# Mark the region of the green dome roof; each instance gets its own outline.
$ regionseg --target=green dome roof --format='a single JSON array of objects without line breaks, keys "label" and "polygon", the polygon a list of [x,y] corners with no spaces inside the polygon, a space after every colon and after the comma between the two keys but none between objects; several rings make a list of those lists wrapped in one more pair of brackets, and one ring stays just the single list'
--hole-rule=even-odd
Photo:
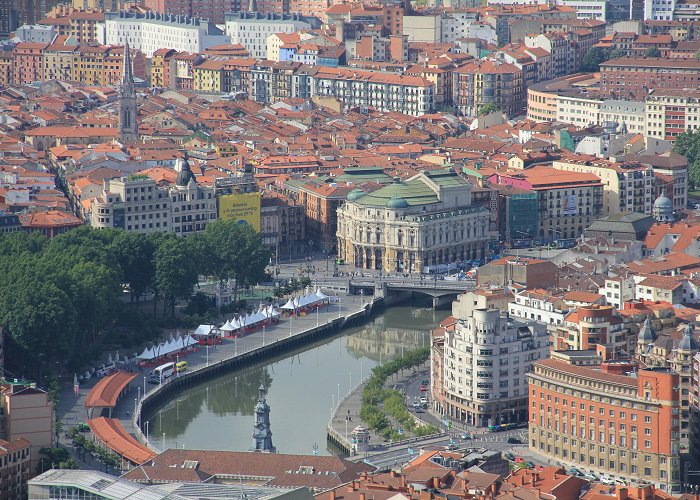
[{"label": "green dome roof", "polygon": [[354,201],[360,198],[366,194],[365,192],[358,188],[355,188],[348,194],[347,199],[349,201]]},{"label": "green dome roof", "polygon": [[396,196],[394,196],[387,201],[386,206],[388,208],[392,209],[396,209],[407,208],[409,205],[407,201],[403,198]]}]

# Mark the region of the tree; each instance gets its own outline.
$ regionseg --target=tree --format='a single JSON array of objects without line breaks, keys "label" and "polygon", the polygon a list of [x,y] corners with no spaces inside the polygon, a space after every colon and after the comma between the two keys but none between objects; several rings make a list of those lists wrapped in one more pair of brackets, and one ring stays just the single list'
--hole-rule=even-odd
[{"label": "tree", "polygon": [[685,156],[688,161],[688,182],[690,190],[700,186],[700,130],[689,130],[676,137],[673,148],[675,152]]},{"label": "tree", "polygon": [[622,58],[622,57],[626,57],[627,54],[625,50],[621,49],[614,49],[610,54],[608,60]]},{"label": "tree", "polygon": [[587,72],[595,72],[599,70],[600,64],[606,61],[610,58],[610,54],[605,48],[594,46],[587,51],[582,60],[581,66],[581,70]]},{"label": "tree", "polygon": [[499,111],[498,107],[493,103],[488,103],[484,105],[482,105],[479,109],[479,113],[478,111],[479,116],[481,116],[485,115]]},{"label": "tree", "polygon": [[154,241],[145,234],[123,232],[114,240],[114,247],[117,261],[122,272],[122,278],[129,287],[131,295],[131,300],[136,302],[137,310],[141,298],[153,282],[155,273],[154,260],[155,246]]},{"label": "tree", "polygon": [[231,280],[235,280],[234,291],[234,300],[236,300],[238,287],[257,283],[265,278],[265,268],[269,262],[270,252],[263,244],[259,234],[250,226],[231,221],[219,220],[208,225],[203,235],[204,241],[199,247],[204,247],[208,250],[206,266],[210,274],[222,283]]},{"label": "tree", "polygon": [[661,57],[661,53],[659,49],[656,47],[649,47],[645,52],[645,56],[648,57]]},{"label": "tree", "polygon": [[157,288],[170,306],[172,315],[174,318],[176,299],[189,297],[198,278],[198,272],[197,267],[184,239],[169,235],[161,240],[155,252],[155,280]]}]

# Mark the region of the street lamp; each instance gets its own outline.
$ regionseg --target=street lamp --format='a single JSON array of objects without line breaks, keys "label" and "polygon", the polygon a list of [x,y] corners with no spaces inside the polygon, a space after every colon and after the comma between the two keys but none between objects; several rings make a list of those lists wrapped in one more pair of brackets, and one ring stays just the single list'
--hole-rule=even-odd
[{"label": "street lamp", "polygon": [[338,383],[337,386],[337,393],[338,395],[337,402],[339,408],[340,398],[340,383]]},{"label": "street lamp", "polygon": [[319,311],[320,307],[319,305],[316,309],[316,325],[318,328],[319,324]]},{"label": "street lamp", "polygon": [[208,341],[207,339],[206,350],[206,365],[208,368],[209,364],[209,346]]},{"label": "street lamp", "polygon": [[341,299],[342,298],[338,297],[338,318],[342,317],[341,316]]},{"label": "street lamp", "polygon": [[263,330],[262,341],[263,348],[265,345],[265,332],[266,328],[264,324],[263,326]]},{"label": "street lamp", "polygon": [[294,316],[290,315],[289,326],[289,335],[290,339],[292,335],[292,321],[293,317]]},{"label": "street lamp", "polygon": [[348,396],[349,396],[352,390],[352,372],[349,372],[349,385]]}]

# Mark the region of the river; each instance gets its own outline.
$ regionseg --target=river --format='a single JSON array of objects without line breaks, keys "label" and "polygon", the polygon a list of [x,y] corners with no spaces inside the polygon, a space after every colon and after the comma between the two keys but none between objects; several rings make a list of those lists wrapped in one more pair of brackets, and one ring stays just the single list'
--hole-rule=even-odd
[{"label": "river", "polygon": [[149,436],[160,449],[165,434],[165,448],[185,447],[191,449],[246,451],[252,447],[253,413],[261,383],[266,387],[274,445],[279,453],[310,454],[316,449],[319,455],[331,454],[326,448],[326,426],[339,393],[341,399],[377,364],[401,355],[402,349],[407,350],[429,344],[429,331],[450,313],[446,310],[431,310],[430,301],[417,301],[388,309],[363,326],[345,329],[330,339],[315,343],[260,364],[219,377],[185,390],[174,400],[151,414],[149,421]]}]

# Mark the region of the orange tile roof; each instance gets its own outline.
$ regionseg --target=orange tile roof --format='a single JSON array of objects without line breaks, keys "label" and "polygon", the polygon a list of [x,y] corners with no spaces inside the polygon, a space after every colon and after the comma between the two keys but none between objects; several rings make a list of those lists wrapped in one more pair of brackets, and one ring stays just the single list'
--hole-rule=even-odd
[{"label": "orange tile roof", "polygon": [[120,422],[116,419],[110,419],[103,417],[98,417],[87,422],[94,435],[108,447],[131,462],[139,465],[153,458],[157,455],[148,448],[140,443],[126,431]]},{"label": "orange tile roof", "polygon": [[632,272],[646,274],[652,274],[682,268],[690,268],[700,266],[700,259],[683,253],[677,253],[673,252],[660,257],[652,257],[639,261],[630,262],[627,265]]},{"label": "orange tile roof", "polygon": [[20,221],[23,226],[31,228],[49,228],[72,227],[76,227],[82,225],[82,221],[77,217],[72,214],[58,210],[48,210],[41,212],[34,212],[26,214],[20,214]]},{"label": "orange tile roof", "polygon": [[91,389],[86,398],[85,407],[114,407],[120,394],[124,389],[137,375],[128,372],[118,371],[110,375],[106,376],[99,380],[95,386]]}]

